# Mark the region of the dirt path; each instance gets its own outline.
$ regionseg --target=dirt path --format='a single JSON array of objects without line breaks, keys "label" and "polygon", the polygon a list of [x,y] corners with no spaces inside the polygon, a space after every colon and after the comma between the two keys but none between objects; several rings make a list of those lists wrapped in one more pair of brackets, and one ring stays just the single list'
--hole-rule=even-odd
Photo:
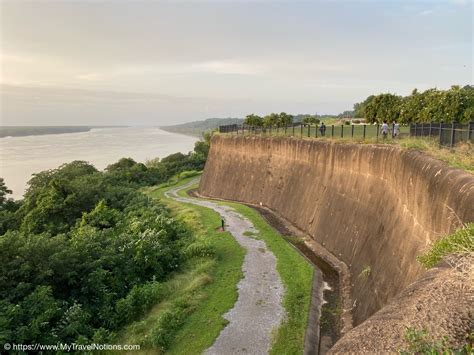
[{"label": "dirt path", "polygon": [[247,250],[242,269],[244,276],[238,284],[238,299],[233,308],[223,316],[230,322],[221,332],[213,345],[207,350],[205,354],[268,354],[271,345],[272,337],[284,318],[285,313],[282,303],[284,288],[276,268],[276,258],[263,241],[244,235],[247,232],[258,233],[251,222],[246,218],[234,211],[231,207],[223,206],[211,201],[178,196],[177,192],[194,184],[198,180],[194,180],[187,184],[167,191],[164,195],[180,202],[189,203],[209,208],[219,213],[225,221],[226,230],[230,232],[241,246]]}]

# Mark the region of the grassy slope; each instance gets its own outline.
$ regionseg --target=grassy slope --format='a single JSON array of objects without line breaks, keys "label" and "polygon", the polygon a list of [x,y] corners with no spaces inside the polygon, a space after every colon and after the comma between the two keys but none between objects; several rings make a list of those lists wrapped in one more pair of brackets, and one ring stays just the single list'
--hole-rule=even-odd
[{"label": "grassy slope", "polygon": [[[229,234],[215,231],[220,224],[220,216],[210,209],[189,204],[183,204],[164,197],[164,193],[170,187],[161,187],[149,193],[152,197],[161,199],[173,212],[176,217],[184,220],[198,236],[197,238],[209,241],[215,249],[215,257],[192,259],[181,272],[175,275],[167,284],[168,293],[164,300],[158,304],[142,319],[126,327],[120,336],[121,343],[137,344],[146,343],[146,339],[153,336],[153,329],[160,321],[164,313],[173,311],[175,300],[185,299],[189,306],[177,331],[173,335],[166,352],[172,354],[196,354],[201,353],[212,344],[227,323],[222,317],[234,304],[237,298],[236,284],[242,276],[241,267],[245,252]],[[250,219],[260,233],[254,237],[263,239],[277,258],[277,268],[286,289],[284,303],[287,314],[285,321],[275,334],[272,349],[272,354],[303,354],[304,340],[311,297],[313,270],[310,264],[277,233],[255,210],[243,205],[224,202],[246,217]],[[179,194],[186,197],[186,191],[182,190]],[[191,178],[181,181],[180,185],[188,182]]]},{"label": "grassy slope", "polygon": [[[271,352],[273,354],[299,354],[303,353],[304,345],[304,337],[307,326],[312,287],[313,269],[311,265],[261,217],[259,213],[253,209],[247,206],[235,203],[225,202],[218,202],[233,207],[236,211],[249,219],[260,233],[254,237],[264,240],[269,248],[275,255],[277,259],[277,269],[281,277],[286,290],[284,300],[284,304],[287,314],[286,320],[278,330],[275,337]],[[183,196],[185,195],[185,190],[178,193]]]},{"label": "grassy slope", "polygon": [[[192,259],[181,273],[176,275],[169,281],[171,291],[167,298],[154,307],[149,314],[139,321],[132,324],[125,329],[121,337],[123,343],[136,344],[143,343],[144,339],[153,336],[153,325],[159,322],[164,313],[173,309],[176,300],[185,299],[189,306],[181,324],[173,335],[169,346],[166,352],[172,354],[195,354],[200,353],[212,344],[227,322],[221,316],[233,306],[237,298],[237,290],[236,285],[242,276],[241,268],[245,252],[229,234],[216,231],[215,228],[220,225],[220,219],[218,215],[209,209],[197,206],[180,204],[172,200],[165,198],[163,194],[170,187],[165,187],[149,192],[152,197],[162,199],[168,206],[176,217],[184,220],[196,234],[198,239],[204,240],[212,245],[215,251],[215,257],[208,257]],[[182,181],[186,183],[189,179]]]}]

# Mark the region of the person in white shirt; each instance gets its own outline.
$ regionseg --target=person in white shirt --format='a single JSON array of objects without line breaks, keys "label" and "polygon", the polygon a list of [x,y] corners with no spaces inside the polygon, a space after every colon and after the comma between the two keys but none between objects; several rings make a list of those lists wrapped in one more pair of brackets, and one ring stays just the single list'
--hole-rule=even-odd
[{"label": "person in white shirt", "polygon": [[380,130],[382,134],[384,139],[386,139],[386,138],[388,134],[389,128],[386,120],[384,120]]},{"label": "person in white shirt", "polygon": [[393,123],[393,138],[396,138],[398,136],[399,132],[399,125],[395,120]]}]

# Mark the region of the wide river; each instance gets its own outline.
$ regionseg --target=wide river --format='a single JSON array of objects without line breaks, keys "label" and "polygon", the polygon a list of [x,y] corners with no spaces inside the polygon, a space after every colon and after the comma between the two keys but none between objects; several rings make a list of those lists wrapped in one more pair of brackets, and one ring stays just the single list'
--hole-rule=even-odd
[{"label": "wide river", "polygon": [[0,177],[3,177],[8,188],[13,190],[13,198],[17,199],[21,198],[25,190],[27,182],[33,173],[57,167],[64,163],[76,160],[83,160],[89,162],[100,170],[124,157],[128,157],[141,162],[158,157],[162,158],[170,154],[178,152],[187,153],[193,149],[196,138],[178,134],[166,132],[157,128],[150,127],[146,128],[126,127],[128,128],[97,128],[88,132],[0,138]]}]

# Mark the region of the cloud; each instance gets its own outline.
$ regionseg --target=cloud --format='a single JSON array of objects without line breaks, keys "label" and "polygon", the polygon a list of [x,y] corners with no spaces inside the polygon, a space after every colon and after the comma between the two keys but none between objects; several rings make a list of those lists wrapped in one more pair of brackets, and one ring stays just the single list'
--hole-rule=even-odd
[{"label": "cloud", "polygon": [[234,61],[208,61],[206,62],[196,63],[191,65],[192,70],[198,72],[203,72],[221,74],[230,74],[253,75],[258,74],[263,72],[263,68],[258,65],[253,64]]},{"label": "cloud", "polygon": [[426,16],[430,15],[434,13],[434,10],[432,9],[428,9],[423,11],[422,11],[417,14],[420,16]]},{"label": "cloud", "polygon": [[467,5],[469,1],[470,0],[451,0],[452,3],[458,5]]},{"label": "cloud", "polygon": [[107,71],[76,74],[75,79],[82,81],[102,81],[127,76],[158,75],[156,76],[164,75],[201,74],[214,74],[223,75],[227,74],[238,75],[255,75],[263,73],[264,68],[257,64],[234,61],[203,61],[205,62],[183,63],[160,63],[141,65],[128,65],[115,67]]},{"label": "cloud", "polygon": [[103,74],[95,73],[89,73],[85,74],[81,74],[76,76],[76,79],[87,81],[99,81],[104,79],[104,75]]}]

